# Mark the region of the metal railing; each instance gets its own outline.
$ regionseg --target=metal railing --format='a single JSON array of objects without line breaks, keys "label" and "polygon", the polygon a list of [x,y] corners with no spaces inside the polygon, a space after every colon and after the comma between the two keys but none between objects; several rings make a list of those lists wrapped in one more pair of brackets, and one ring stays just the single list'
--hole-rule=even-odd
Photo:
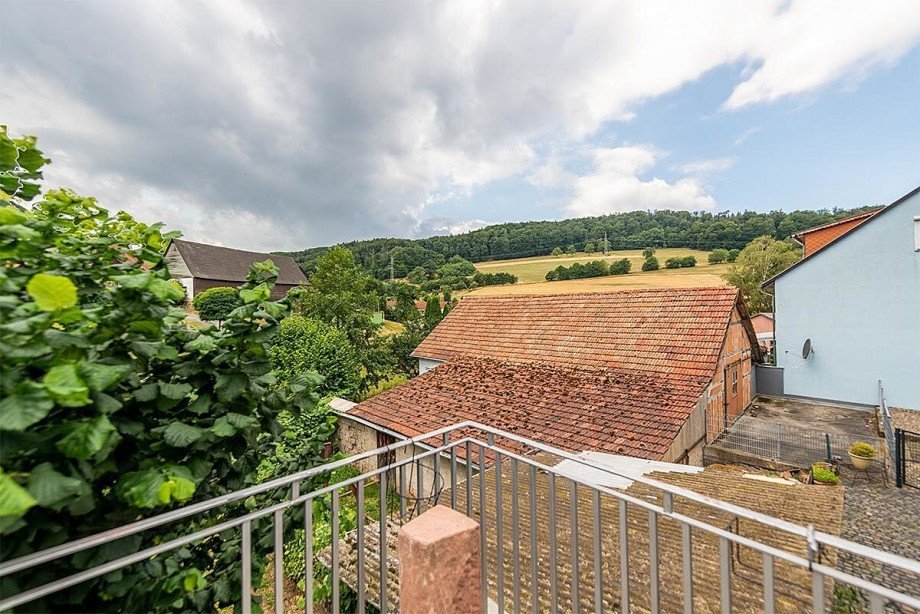
[{"label": "metal railing", "polygon": [[[314,565],[327,566],[333,582],[329,610],[341,611],[343,585],[356,593],[356,611],[364,613],[368,601],[383,613],[398,609],[398,577],[394,533],[406,519],[411,488],[404,469],[420,472],[426,460],[450,474],[439,479],[436,498],[481,522],[483,612],[493,600],[497,609],[548,611],[712,610],[801,611],[803,602],[815,612],[828,610],[833,582],[846,584],[867,593],[871,612],[882,612],[888,602],[920,609],[920,598],[834,569],[835,554],[847,552],[871,565],[887,565],[920,577],[920,563],[727,502],[646,476],[628,476],[570,453],[477,423],[468,421],[373,450],[9,561],[0,565],[0,577],[10,577],[106,543],[210,511],[240,508],[234,504],[277,488],[290,488],[289,498],[228,518],[208,527],[3,598],[0,611],[5,611],[228,530],[242,535],[241,568],[242,612],[251,612],[253,522],[270,517],[273,521],[274,609],[282,613],[285,601],[283,532],[286,512],[303,507],[305,566],[303,573],[306,612],[313,612]],[[405,448],[413,454],[351,478],[301,494],[302,483],[352,463],[385,455]],[[632,480],[635,485],[624,491],[604,486],[599,480],[562,473],[554,467],[557,458],[578,463],[598,472]],[[317,552],[313,540],[313,501],[331,496],[331,544]],[[343,535],[339,523],[340,504],[353,496],[357,507],[356,529]],[[733,572],[732,557],[742,549],[761,564],[745,566],[745,578]],[[372,485],[380,486],[377,518],[368,511],[365,494]],[[796,593],[793,602],[777,590],[777,584]],[[733,517],[750,529],[725,528]],[[416,485],[417,510],[423,505]],[[755,525],[768,531],[751,531]]]},{"label": "metal railing", "polygon": [[895,437],[892,419],[885,396],[882,381],[878,380],[879,413],[882,423],[882,427],[887,444],[890,462],[894,463],[896,456]]}]

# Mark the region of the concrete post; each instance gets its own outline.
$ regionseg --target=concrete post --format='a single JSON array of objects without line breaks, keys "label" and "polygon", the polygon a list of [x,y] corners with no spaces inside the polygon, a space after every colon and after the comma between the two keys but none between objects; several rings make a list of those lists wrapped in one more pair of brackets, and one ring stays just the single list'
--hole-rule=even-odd
[{"label": "concrete post", "polygon": [[482,599],[480,543],[480,526],[476,521],[446,506],[437,505],[401,527],[398,536],[398,549],[400,585],[400,610],[401,614],[480,613],[482,608]]}]

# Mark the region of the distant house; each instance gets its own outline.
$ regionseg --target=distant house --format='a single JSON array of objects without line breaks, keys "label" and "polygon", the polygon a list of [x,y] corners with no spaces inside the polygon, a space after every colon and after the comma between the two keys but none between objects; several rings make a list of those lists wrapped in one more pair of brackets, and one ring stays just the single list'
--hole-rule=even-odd
[{"label": "distant house", "polygon": [[808,257],[835,240],[843,234],[855,228],[866,221],[879,212],[880,208],[801,231],[793,235],[793,239],[803,246],[803,257]]},{"label": "distant house", "polygon": [[238,287],[245,281],[251,265],[269,259],[279,268],[279,275],[271,296],[274,300],[285,296],[289,290],[307,281],[306,277],[293,259],[287,256],[246,251],[176,239],[173,239],[167,249],[166,255],[171,276],[183,284],[190,298],[207,289],[221,286]]},{"label": "distant house", "polygon": [[762,351],[767,354],[772,351],[774,343],[774,314],[770,312],[757,314],[751,317],[751,321],[759,344]]},{"label": "distant house", "polygon": [[725,423],[742,413],[752,398],[752,363],[761,357],[750,321],[736,288],[645,290],[568,295],[464,297],[413,353],[427,367],[420,376],[356,405],[343,406],[339,423],[340,445],[344,452],[372,449],[392,438],[413,436],[466,420],[474,420],[577,453],[590,450],[655,460],[699,464],[708,432],[718,434]]},{"label": "distant house", "polygon": [[[889,405],[920,409],[920,190],[919,186],[906,195],[848,228],[819,249],[808,251],[805,258],[764,284],[775,288],[776,348],[777,366],[782,367],[785,394],[871,405],[878,404],[878,380],[882,381]],[[826,225],[800,233],[807,238],[830,228]]]}]

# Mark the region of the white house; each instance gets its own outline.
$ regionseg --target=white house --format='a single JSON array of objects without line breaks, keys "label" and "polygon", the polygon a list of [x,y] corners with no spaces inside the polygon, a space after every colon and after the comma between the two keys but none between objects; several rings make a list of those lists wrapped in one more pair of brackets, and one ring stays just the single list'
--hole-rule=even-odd
[{"label": "white house", "polygon": [[895,407],[920,409],[920,191],[918,187],[859,224],[844,231],[821,248],[764,284],[775,288],[775,309],[776,365],[783,368],[784,393],[790,395],[874,405],[878,403],[878,382],[882,381],[888,404]]}]

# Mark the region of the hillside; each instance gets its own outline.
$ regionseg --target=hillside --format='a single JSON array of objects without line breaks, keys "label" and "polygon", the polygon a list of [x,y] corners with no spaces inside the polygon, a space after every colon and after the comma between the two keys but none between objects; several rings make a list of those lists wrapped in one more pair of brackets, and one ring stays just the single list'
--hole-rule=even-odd
[{"label": "hillside", "polygon": [[[420,266],[433,270],[451,256],[459,255],[473,262],[516,259],[549,255],[554,248],[572,246],[581,252],[589,242],[600,251],[606,232],[609,250],[640,250],[646,247],[665,248],[683,248],[707,251],[717,248],[742,248],[753,238],[763,235],[784,239],[801,230],[851,215],[867,208],[848,210],[836,209],[830,210],[803,210],[790,212],[694,213],[682,211],[635,212],[557,221],[541,221],[498,224],[464,234],[415,239],[381,238],[340,244],[352,251],[359,262],[375,277],[383,279],[389,276],[391,256],[395,277],[403,277],[414,268]],[[308,274],[318,257],[329,247],[318,247],[289,253]]]}]

